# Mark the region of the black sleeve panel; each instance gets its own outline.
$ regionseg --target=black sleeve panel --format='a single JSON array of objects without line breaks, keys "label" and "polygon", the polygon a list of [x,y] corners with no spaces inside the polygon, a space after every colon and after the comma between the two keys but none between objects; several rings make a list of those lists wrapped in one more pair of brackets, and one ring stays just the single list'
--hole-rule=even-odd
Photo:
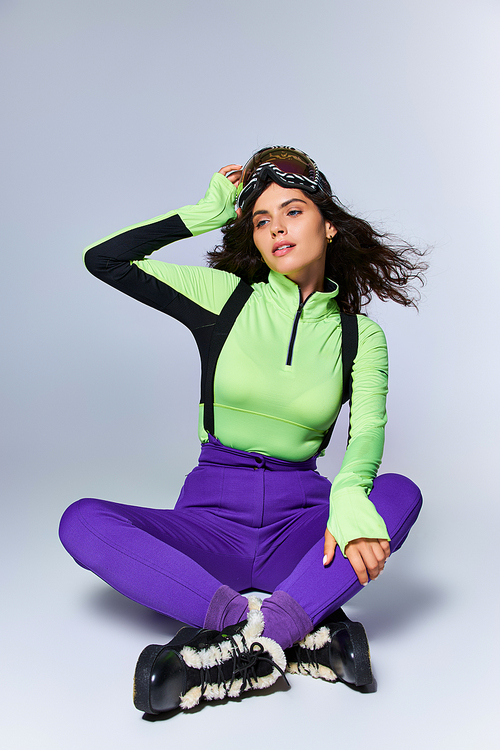
[{"label": "black sleeve panel", "polygon": [[169,217],[137,226],[113,236],[89,248],[85,255],[85,262],[89,271],[100,278],[100,273],[105,273],[109,270],[106,260],[110,259],[122,261],[142,260],[155,251],[175,241],[193,236],[178,214]]},{"label": "black sleeve panel", "polygon": [[136,267],[131,261],[144,259],[146,255],[179,239],[193,236],[177,214],[167,218],[136,227],[111,237],[91,247],[86,251],[84,259],[87,269],[95,276],[111,286],[144,303],[168,314],[173,313],[167,309],[178,293],[174,290]]},{"label": "black sleeve panel", "polygon": [[216,316],[185,297],[165,283],[146,273],[130,261],[141,260],[156,250],[179,239],[193,236],[177,214],[165,219],[139,226],[118,234],[88,249],[85,255],[85,265],[92,274],[111,286],[148,305],[177,319],[193,331],[197,328],[211,323]]}]

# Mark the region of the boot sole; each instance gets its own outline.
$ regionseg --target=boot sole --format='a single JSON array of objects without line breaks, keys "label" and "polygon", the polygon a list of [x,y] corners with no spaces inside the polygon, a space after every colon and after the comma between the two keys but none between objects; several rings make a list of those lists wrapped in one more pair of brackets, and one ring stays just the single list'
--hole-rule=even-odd
[{"label": "boot sole", "polygon": [[157,657],[164,647],[159,645],[150,645],[142,651],[137,662],[134,676],[133,699],[134,704],[137,709],[150,714],[155,713],[151,706],[150,699],[151,673]]},{"label": "boot sole", "polygon": [[361,623],[349,622],[334,635],[334,638],[341,636],[342,631],[347,632],[350,641],[352,645],[352,658],[349,659],[349,663],[353,666],[354,676],[354,680],[346,680],[340,675],[334,665],[335,661],[332,657],[338,649],[333,644],[333,638],[332,641],[330,655],[330,661],[332,670],[336,673],[341,681],[349,685],[353,685],[360,687],[373,683],[373,676],[371,668],[369,645],[365,631]]}]

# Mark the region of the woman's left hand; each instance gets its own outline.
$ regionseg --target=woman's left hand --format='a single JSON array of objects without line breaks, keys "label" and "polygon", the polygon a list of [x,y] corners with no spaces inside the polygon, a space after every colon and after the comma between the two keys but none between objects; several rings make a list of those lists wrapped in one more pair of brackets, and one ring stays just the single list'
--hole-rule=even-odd
[{"label": "woman's left hand", "polygon": [[236,185],[240,182],[242,174],[242,165],[235,164],[231,164],[221,168],[218,172],[229,179],[229,181]]},{"label": "woman's left hand", "polygon": [[[240,183],[242,175],[243,167],[242,165],[235,164],[231,164],[220,168],[219,173],[226,177],[233,184],[237,186]],[[241,208],[237,208],[236,211],[237,216],[240,217],[242,212]]]},{"label": "woman's left hand", "polygon": [[[384,568],[385,563],[390,554],[390,543],[386,540],[381,539],[359,538],[348,543],[345,550],[345,554],[352,566],[361,584],[366,585],[370,579],[375,580]],[[333,560],[337,543],[334,537],[327,529],[325,533],[324,555],[323,564],[325,566],[329,565]]]}]

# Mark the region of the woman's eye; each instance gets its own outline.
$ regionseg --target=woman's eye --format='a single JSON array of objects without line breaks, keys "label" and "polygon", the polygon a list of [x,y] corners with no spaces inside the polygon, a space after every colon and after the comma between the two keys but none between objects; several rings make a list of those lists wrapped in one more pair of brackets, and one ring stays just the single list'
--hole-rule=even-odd
[{"label": "woman's eye", "polygon": [[297,209],[291,209],[288,213],[288,215],[293,216],[294,216],[298,215],[302,213],[301,210]]},{"label": "woman's eye", "polygon": [[259,221],[255,224],[255,229],[257,229],[261,227],[262,226],[264,226],[267,220],[263,219]]}]

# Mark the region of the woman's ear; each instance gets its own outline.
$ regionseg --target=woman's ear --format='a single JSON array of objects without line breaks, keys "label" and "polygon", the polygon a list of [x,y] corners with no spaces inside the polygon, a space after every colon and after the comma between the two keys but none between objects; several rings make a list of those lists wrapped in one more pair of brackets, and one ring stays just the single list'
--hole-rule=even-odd
[{"label": "woman's ear", "polygon": [[337,234],[337,230],[333,224],[329,221],[325,221],[326,236],[328,241],[331,242],[336,234]]}]

